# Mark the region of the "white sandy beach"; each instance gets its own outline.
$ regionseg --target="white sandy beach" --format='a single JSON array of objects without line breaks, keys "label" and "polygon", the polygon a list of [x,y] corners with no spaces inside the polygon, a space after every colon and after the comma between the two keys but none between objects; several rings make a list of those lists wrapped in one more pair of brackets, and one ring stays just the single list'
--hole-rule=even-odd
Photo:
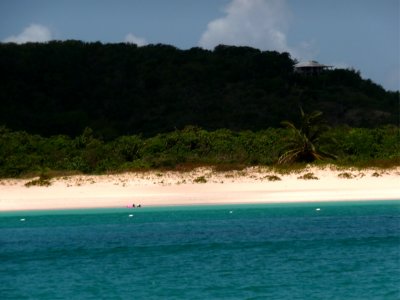
[{"label": "white sandy beach", "polygon": [[[388,170],[338,170],[333,167],[318,168],[313,167],[305,169],[300,172],[288,174],[279,174],[264,168],[249,168],[242,171],[216,172],[209,168],[199,168],[189,172],[153,172],[128,173],[113,175],[89,176],[78,175],[52,179],[49,187],[36,186],[26,187],[25,184],[34,179],[4,179],[0,181],[0,211],[58,209],[124,207],[130,206],[134,203],[146,206],[195,205],[214,204],[272,203],[322,201],[388,200],[400,200],[400,167]],[[307,173],[312,173],[317,179],[304,179],[298,178]],[[268,176],[277,176],[281,180],[274,181]]]}]

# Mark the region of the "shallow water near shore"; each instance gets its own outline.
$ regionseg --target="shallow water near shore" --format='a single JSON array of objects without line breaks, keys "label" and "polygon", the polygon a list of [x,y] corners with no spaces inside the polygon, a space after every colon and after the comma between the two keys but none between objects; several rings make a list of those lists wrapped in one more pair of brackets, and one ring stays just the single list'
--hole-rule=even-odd
[{"label": "shallow water near shore", "polygon": [[145,207],[141,208],[15,212],[0,213],[0,299],[24,298],[41,299],[299,299],[399,299],[400,295],[400,201],[335,202],[247,205],[200,206],[172,207]]}]

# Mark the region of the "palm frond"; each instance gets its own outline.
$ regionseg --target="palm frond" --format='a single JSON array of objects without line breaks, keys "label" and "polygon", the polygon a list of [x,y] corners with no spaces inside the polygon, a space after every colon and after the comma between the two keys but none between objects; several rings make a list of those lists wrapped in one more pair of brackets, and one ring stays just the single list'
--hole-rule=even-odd
[{"label": "palm frond", "polygon": [[323,152],[318,149],[318,145],[321,135],[329,128],[321,117],[323,112],[315,111],[309,114],[304,113],[303,109],[300,107],[301,120],[300,127],[296,127],[291,121],[284,121],[280,123],[292,132],[292,136],[288,140],[287,144],[282,150],[284,151],[278,160],[278,164],[283,164],[292,163],[296,161],[306,161],[323,160],[327,158],[335,159],[336,157],[332,154]]}]

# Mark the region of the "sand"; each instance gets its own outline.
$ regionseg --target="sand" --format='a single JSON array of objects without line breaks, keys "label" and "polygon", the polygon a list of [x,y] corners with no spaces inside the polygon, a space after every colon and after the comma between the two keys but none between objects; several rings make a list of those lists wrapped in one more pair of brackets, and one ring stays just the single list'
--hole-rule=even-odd
[{"label": "sand", "polygon": [[[323,201],[387,200],[400,200],[400,167],[387,170],[370,169],[366,170],[358,170],[354,169],[340,170],[331,165],[321,168],[311,167],[289,174],[276,173],[269,169],[260,167],[254,167],[239,171],[216,172],[209,168],[199,168],[189,172],[150,172],[128,173],[112,175],[85,176],[81,175],[52,178],[50,186],[36,186],[26,187],[25,184],[35,179],[4,179],[0,181],[0,211],[93,208],[120,208],[139,204],[147,206],[194,205],[261,203],[273,203]],[[315,179],[305,179],[301,177],[310,172]]]}]

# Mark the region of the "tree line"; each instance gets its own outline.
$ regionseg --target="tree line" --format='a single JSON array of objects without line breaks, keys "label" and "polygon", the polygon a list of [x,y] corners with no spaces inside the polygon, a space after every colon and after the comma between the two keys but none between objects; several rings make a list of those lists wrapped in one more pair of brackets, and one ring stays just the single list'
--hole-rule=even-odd
[{"label": "tree line", "polygon": [[21,45],[0,42],[0,124],[17,131],[25,131],[45,137],[63,134],[73,139],[81,134],[86,127],[92,128],[96,137],[108,142],[122,136],[140,135],[147,137],[182,129],[189,125],[197,126],[213,132],[223,128],[233,132],[260,131],[270,127],[278,128],[282,119],[298,120],[298,109],[300,105],[310,111],[321,110],[330,124],[335,126],[344,125],[369,128],[391,124],[398,124],[399,92],[390,92],[371,81],[362,79],[358,71],[350,70],[336,70],[324,72],[318,76],[304,76],[293,73],[294,61],[289,54],[272,51],[262,51],[253,48],[219,45],[212,51],[199,48],[181,50],[172,46],[159,44],[141,47],[124,43],[117,44],[87,43],[79,41],[53,41],[46,43],[28,43]]},{"label": "tree line", "polygon": [[[237,132],[226,129],[210,131],[194,126],[188,126],[183,129],[148,137],[137,135],[125,135],[112,140],[103,140],[95,137],[91,129],[87,128],[79,135],[73,138],[65,135],[46,137],[21,131],[12,131],[4,127],[0,127],[0,177],[17,177],[27,175],[35,175],[53,172],[77,172],[89,174],[157,169],[178,169],[192,166],[209,165],[222,168],[227,167],[241,167],[257,165],[276,166],[279,159],[287,150],[287,146],[297,137],[291,128],[271,128],[255,132],[251,131],[243,131]],[[334,155],[326,158],[324,163],[332,163],[345,166],[370,166],[386,167],[400,164],[400,128],[389,125],[372,129],[343,126],[332,128],[320,134],[318,141],[313,141],[320,151]]]}]

